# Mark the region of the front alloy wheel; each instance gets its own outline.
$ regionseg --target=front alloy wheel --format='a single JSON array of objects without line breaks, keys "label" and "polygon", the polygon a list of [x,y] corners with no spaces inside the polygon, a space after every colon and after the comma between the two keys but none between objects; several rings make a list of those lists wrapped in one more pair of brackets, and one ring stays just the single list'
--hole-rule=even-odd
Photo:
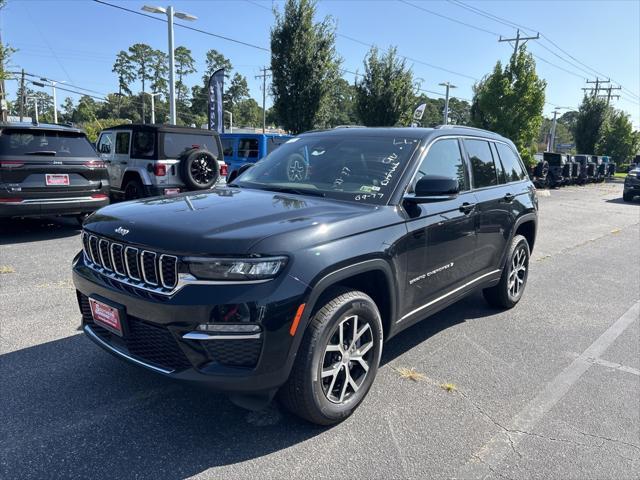
[{"label": "front alloy wheel", "polygon": [[352,414],[364,399],[374,380],[381,357],[383,334],[381,317],[375,302],[366,294],[360,291],[339,287],[324,295],[325,300],[319,310],[315,311],[304,332],[299,332],[303,337],[289,378],[278,394],[282,402],[290,411],[311,422],[321,425],[331,425],[342,421]]},{"label": "front alloy wheel", "polygon": [[358,314],[343,319],[335,329],[325,349],[321,374],[323,392],[329,401],[339,404],[347,400],[357,393],[364,383],[372,362],[374,341],[371,326],[367,320],[359,318]]}]

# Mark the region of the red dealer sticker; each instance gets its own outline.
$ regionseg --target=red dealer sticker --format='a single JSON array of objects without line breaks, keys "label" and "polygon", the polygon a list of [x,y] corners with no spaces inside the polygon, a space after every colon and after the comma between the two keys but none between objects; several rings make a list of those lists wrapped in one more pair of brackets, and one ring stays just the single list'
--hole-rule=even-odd
[{"label": "red dealer sticker", "polygon": [[47,186],[66,186],[70,185],[69,175],[65,174],[46,174],[45,177]]},{"label": "red dealer sticker", "polygon": [[89,298],[90,305],[93,319],[95,323],[106,328],[111,331],[121,336],[123,335],[122,323],[121,322],[119,309],[109,306],[92,298]]}]

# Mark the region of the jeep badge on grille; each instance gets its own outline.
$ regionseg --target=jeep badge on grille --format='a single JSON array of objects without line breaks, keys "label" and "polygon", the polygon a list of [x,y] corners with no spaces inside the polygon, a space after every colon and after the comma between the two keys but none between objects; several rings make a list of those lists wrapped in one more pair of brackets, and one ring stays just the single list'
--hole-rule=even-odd
[{"label": "jeep badge on grille", "polygon": [[115,232],[122,235],[123,236],[127,235],[129,232],[129,230],[121,226],[115,229]]}]

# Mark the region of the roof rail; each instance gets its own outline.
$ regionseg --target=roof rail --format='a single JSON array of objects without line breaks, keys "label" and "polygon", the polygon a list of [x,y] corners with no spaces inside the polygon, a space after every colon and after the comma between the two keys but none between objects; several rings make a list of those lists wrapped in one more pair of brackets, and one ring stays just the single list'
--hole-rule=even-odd
[{"label": "roof rail", "polygon": [[[488,132],[488,130],[483,129],[475,127],[459,125],[452,124],[449,124],[445,125],[439,125],[433,128],[438,129],[467,129],[477,131]],[[490,132],[493,133],[495,132]]]}]

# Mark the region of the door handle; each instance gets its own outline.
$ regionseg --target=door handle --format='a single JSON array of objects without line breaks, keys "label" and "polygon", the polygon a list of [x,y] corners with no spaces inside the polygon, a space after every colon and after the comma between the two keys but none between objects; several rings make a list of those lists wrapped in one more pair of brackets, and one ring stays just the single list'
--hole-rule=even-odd
[{"label": "door handle", "polygon": [[476,205],[475,203],[471,203],[465,202],[459,207],[459,211],[465,214],[465,215],[471,213],[474,209]]},{"label": "door handle", "polygon": [[503,198],[505,202],[509,203],[513,201],[515,199],[515,195],[511,194],[512,193],[507,193]]},{"label": "door handle", "polygon": [[120,161],[120,164],[126,165],[128,163],[125,161]]}]

